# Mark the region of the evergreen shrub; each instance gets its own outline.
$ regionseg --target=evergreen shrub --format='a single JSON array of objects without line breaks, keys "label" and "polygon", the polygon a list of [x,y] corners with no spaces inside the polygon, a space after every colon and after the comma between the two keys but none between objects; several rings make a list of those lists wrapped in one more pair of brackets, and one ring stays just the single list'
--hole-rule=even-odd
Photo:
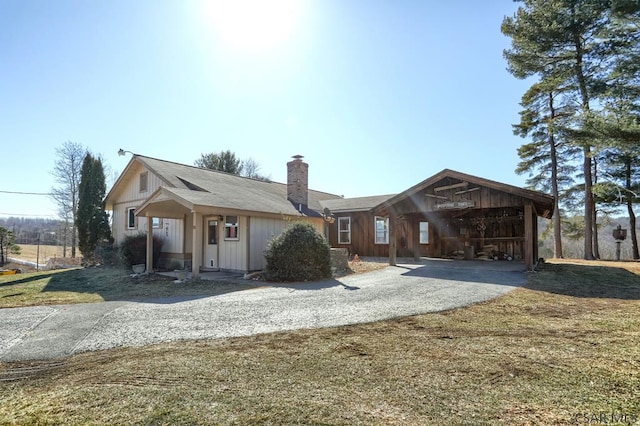
[{"label": "evergreen shrub", "polygon": [[316,231],[312,225],[305,223],[294,223],[279,235],[271,240],[264,254],[267,262],[266,272],[265,276],[268,280],[282,282],[319,280],[331,276],[331,264],[330,249],[324,237]]},{"label": "evergreen shrub", "polygon": [[[129,267],[136,264],[146,264],[146,233],[138,233],[140,234],[126,236],[120,245],[120,255],[125,265]],[[161,252],[163,241],[159,237],[153,236],[153,267],[156,269]]]}]

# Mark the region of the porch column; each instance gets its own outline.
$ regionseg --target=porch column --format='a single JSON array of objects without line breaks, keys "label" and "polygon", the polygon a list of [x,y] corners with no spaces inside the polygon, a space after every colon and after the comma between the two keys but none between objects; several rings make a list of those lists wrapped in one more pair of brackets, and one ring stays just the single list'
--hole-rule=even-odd
[{"label": "porch column", "polygon": [[524,207],[524,259],[526,267],[530,270],[533,269],[534,263],[534,248],[536,243],[537,235],[534,235],[533,210],[532,205],[528,202]]},{"label": "porch column", "polygon": [[192,273],[194,278],[198,278],[200,274],[200,269],[202,261],[203,253],[203,218],[201,214],[192,211],[193,226],[192,245]]},{"label": "porch column", "polygon": [[413,216],[409,223],[411,227],[410,231],[412,235],[412,239],[411,237],[413,247],[412,248],[414,256],[414,260],[416,261],[420,260],[421,256],[420,233],[420,226],[421,216]]},{"label": "porch column", "polygon": [[151,217],[146,217],[147,221],[147,228],[146,251],[146,273],[150,273],[154,272],[153,267],[153,221]]},{"label": "porch column", "polygon": [[389,265],[396,266],[397,248],[397,216],[390,213],[389,220]]}]

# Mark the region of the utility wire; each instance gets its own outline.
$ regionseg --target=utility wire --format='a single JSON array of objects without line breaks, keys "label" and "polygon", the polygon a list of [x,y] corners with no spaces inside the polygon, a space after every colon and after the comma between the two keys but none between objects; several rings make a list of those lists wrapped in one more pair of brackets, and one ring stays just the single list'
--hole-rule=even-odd
[{"label": "utility wire", "polygon": [[9,191],[0,190],[0,193],[14,194],[23,195],[36,195],[49,196],[53,194],[49,193],[45,193],[29,192]]}]

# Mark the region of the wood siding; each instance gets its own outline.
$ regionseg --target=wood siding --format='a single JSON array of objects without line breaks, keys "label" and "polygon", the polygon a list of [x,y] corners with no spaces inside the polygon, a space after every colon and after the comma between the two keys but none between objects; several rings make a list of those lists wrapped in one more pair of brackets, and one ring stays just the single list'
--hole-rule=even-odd
[{"label": "wood siding", "polygon": [[[136,235],[140,233],[146,233],[147,227],[146,217],[136,218],[136,223],[134,229],[128,229],[127,224],[127,215],[128,209],[139,207],[145,199],[161,186],[163,182],[152,172],[147,169],[139,163],[135,163],[132,170],[132,174],[134,177],[125,182],[121,182],[121,186],[117,200],[114,204],[111,214],[112,220],[112,234],[114,238],[115,244],[120,244],[126,235]],[[181,252],[183,249],[183,236],[184,230],[183,221],[170,219],[162,219],[162,228],[153,229],[154,235],[160,237],[165,241],[163,245],[163,251],[172,252]],[[147,183],[146,190],[140,192],[140,175],[147,172]]]},{"label": "wood siding", "polygon": [[[531,200],[522,196],[488,187],[476,186],[456,180],[444,180],[406,195],[386,208],[387,213],[392,212],[397,218],[395,230],[396,236],[397,255],[401,257],[443,257],[454,256],[464,251],[465,247],[473,246],[475,253],[484,252],[488,255],[492,254],[505,255],[524,260],[529,266],[537,255],[537,232]],[[329,226],[329,240],[332,247],[343,247],[349,250],[350,255],[389,257],[389,244],[375,244],[374,214],[368,211],[335,213],[336,221]],[[351,244],[338,244],[338,232],[337,225],[339,217],[351,217]],[[420,222],[429,222],[429,244],[420,244]]]}]

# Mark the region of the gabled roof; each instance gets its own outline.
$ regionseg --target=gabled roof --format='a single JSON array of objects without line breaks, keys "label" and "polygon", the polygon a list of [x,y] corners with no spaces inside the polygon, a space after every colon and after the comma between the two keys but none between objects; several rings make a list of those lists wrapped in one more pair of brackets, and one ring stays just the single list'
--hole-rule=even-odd
[{"label": "gabled roof", "polygon": [[413,186],[406,190],[384,201],[372,208],[372,212],[381,212],[423,190],[447,178],[450,178],[493,189],[525,198],[531,200],[536,208],[538,215],[549,218],[553,215],[553,197],[540,191],[535,191],[479,177],[448,169],[444,169],[438,173]]},{"label": "gabled roof", "polygon": [[319,216],[322,209],[320,201],[341,197],[336,195],[309,189],[309,202],[308,209],[300,211],[299,206],[294,206],[287,198],[287,185],[270,181],[263,181],[231,174],[138,155],[134,155],[127,166],[106,197],[106,204],[109,209],[117,197],[121,186],[134,177],[138,163],[159,177],[163,181],[162,191],[157,191],[149,197],[141,207],[141,209],[155,201],[172,199],[184,205],[218,207],[231,210],[241,210],[277,214]]},{"label": "gabled roof", "polygon": [[391,194],[389,195],[383,195],[363,197],[340,199],[334,199],[321,201],[320,203],[324,208],[328,208],[333,213],[347,212],[364,211],[368,211],[392,197],[395,195]]}]

